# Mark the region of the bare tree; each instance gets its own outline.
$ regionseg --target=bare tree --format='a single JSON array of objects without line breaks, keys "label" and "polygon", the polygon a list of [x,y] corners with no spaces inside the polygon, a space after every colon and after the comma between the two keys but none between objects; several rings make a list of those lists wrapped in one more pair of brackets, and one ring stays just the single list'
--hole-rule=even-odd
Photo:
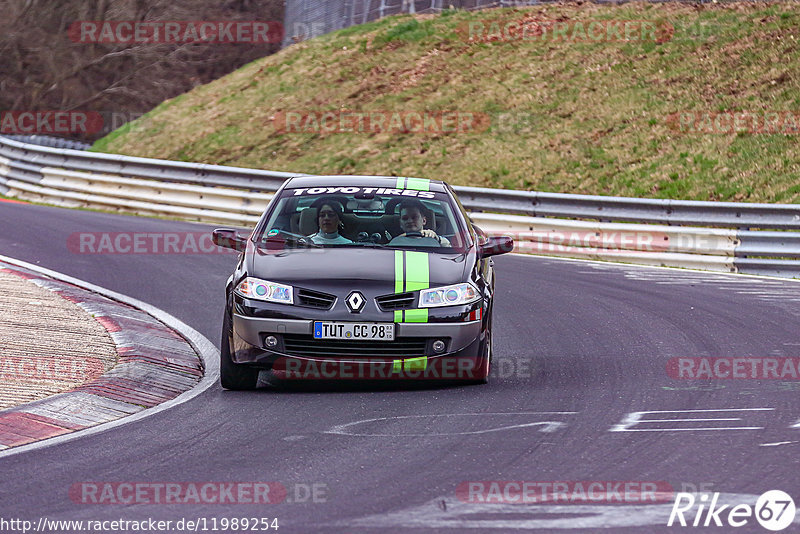
[{"label": "bare tree", "polygon": [[114,22],[125,21],[153,22],[162,21],[283,21],[283,0],[229,0],[225,2],[210,0],[0,0],[0,111],[65,110],[115,112],[132,115],[146,112],[164,100],[185,92],[194,86],[212,81],[257,58],[277,51],[280,43],[220,43],[198,42],[168,43],[125,43],[77,42],[69,33],[73,24],[81,21]]}]

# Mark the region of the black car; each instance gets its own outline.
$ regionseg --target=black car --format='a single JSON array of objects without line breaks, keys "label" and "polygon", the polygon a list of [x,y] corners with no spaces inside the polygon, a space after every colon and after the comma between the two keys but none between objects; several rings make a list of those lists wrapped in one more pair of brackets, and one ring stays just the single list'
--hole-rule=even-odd
[{"label": "black car", "polygon": [[489,237],[473,224],[450,186],[442,181],[411,178],[354,176],[304,176],[287,180],[274,197],[248,239],[229,229],[214,230],[214,243],[242,251],[234,273],[227,281],[221,352],[221,384],[226,389],[250,389],[256,387],[261,371],[268,371],[267,382],[298,379],[442,379],[485,383],[488,379],[492,355],[492,320],[494,277],[491,256],[510,251],[514,247],[510,237]]}]

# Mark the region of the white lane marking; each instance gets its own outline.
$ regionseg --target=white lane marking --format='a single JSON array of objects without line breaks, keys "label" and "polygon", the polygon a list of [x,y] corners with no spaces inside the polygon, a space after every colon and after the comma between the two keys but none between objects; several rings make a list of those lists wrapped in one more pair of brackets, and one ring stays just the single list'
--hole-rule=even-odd
[{"label": "white lane marking", "polygon": [[[683,272],[677,272],[672,268],[652,266],[611,265],[613,266],[591,264],[587,266],[594,271],[612,272],[613,267],[618,268],[626,279],[649,282],[661,285],[677,285],[712,284],[716,288],[721,290],[749,296],[756,301],[794,305],[794,303],[800,302],[800,288],[796,284],[800,279],[783,278],[733,273]],[[592,271],[579,271],[585,274],[592,274]],[[664,269],[674,271],[670,273],[665,273]],[[652,270],[660,268],[661,272]],[[791,313],[796,314],[793,307]]]},{"label": "white lane marking", "polygon": [[653,429],[640,429],[618,430],[612,430],[610,431],[625,432],[667,432],[690,431],[710,431],[733,430],[760,430],[765,427],[698,427],[696,428],[683,428]]},{"label": "white lane marking", "polygon": [[724,284],[733,287],[744,284],[768,289],[774,287],[781,287],[785,285],[782,280],[770,281],[746,278],[739,280],[733,280],[726,278],[717,278],[713,277],[689,275],[681,276],[665,276],[660,273],[640,273],[632,271],[625,271],[626,275],[632,279],[653,281],[654,280],[663,280],[679,282],[691,282],[715,284]]},{"label": "white lane marking", "polygon": [[742,409],[700,409],[678,410],[640,411],[627,413],[621,422],[611,427],[609,432],[661,432],[684,431],[755,430],[763,429],[765,427],[731,426],[709,427],[647,428],[631,428],[637,425],[647,423],[664,423],[710,421],[741,421],[741,418],[691,418],[669,419],[642,419],[644,415],[659,414],[687,414],[717,412],[740,412],[763,411],[771,411],[775,408],[746,408]]},{"label": "white lane marking", "polygon": [[727,387],[722,384],[701,384],[703,385],[675,386],[676,387],[668,386],[662,386],[661,389],[669,391],[712,391],[724,389]]},{"label": "white lane marking", "polygon": [[[562,505],[546,504],[479,503],[465,502],[449,498],[439,497],[423,504],[384,514],[378,514],[336,522],[334,526],[345,527],[419,528],[502,529],[506,530],[533,529],[605,529],[616,527],[666,526],[673,506],[672,502],[653,504],[569,504]],[[751,494],[719,493],[717,505],[755,504],[759,496]]]},{"label": "white lane marking", "polygon": [[67,275],[26,262],[5,256],[0,255],[0,262],[18,266],[41,274],[94,292],[137,308],[149,314],[179,333],[190,343],[204,363],[204,376],[196,386],[173,399],[156,406],[117,420],[30,444],[11,448],[0,451],[0,458],[43,448],[102,432],[146,418],[189,401],[217,383],[219,376],[219,350],[204,336],[178,319],[158,308],[133,298]]},{"label": "white lane marking", "polygon": [[760,444],[759,446],[763,447],[767,447],[784,445],[789,444],[800,443],[800,442],[796,441],[782,441],[784,442],[764,443]]},{"label": "white lane marking", "polygon": [[738,294],[745,295],[750,295],[770,297],[776,297],[781,298],[785,297],[790,298],[795,298],[800,296],[797,292],[793,291],[788,291],[783,289],[777,288],[774,290],[760,290],[750,289],[746,290],[742,289],[735,289],[731,288]]},{"label": "white lane marking", "polygon": [[457,432],[402,433],[393,432],[383,433],[364,433],[351,430],[355,426],[378,422],[407,419],[417,419],[441,417],[508,416],[533,415],[573,415],[579,412],[509,412],[505,413],[473,413],[451,414],[409,415],[366,419],[334,426],[322,433],[342,435],[368,437],[383,437],[406,436],[414,437],[466,435],[479,434],[539,426],[543,427],[538,431],[546,433],[554,432],[567,424],[559,421],[540,421],[509,425],[481,430]]},{"label": "white lane marking", "polygon": [[[641,281],[649,281],[659,283],[690,284],[715,284],[716,286],[738,291],[742,287],[752,287],[761,291],[767,291],[773,289],[779,289],[786,286],[781,282],[767,282],[759,280],[753,280],[747,279],[734,281],[725,279],[710,279],[695,277],[658,276],[654,273],[646,276],[642,276],[638,274],[624,271],[626,278]],[[797,290],[796,286],[792,286],[786,290]]]},{"label": "white lane marking", "polygon": [[771,295],[797,295],[798,291],[796,287],[787,288],[780,285],[770,285],[766,287],[754,287],[750,288],[730,287],[741,293],[745,294],[749,293]]},{"label": "white lane marking", "polygon": [[634,265],[604,261],[575,258],[568,258],[527,254],[512,253],[513,256],[531,258],[539,260],[551,260],[555,262],[568,262],[579,263],[596,270],[621,270],[633,273],[645,275],[659,271],[668,275],[704,278],[711,280],[724,280],[735,283],[757,282],[761,281],[777,283],[800,284],[800,279],[781,278],[763,275],[740,273],[714,272],[711,276],[708,271],[650,265]]}]

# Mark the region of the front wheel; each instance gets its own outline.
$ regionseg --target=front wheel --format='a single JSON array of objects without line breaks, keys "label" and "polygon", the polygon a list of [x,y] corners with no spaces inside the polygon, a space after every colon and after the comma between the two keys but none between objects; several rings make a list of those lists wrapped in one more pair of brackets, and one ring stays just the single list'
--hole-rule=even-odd
[{"label": "front wheel", "polygon": [[227,309],[226,309],[223,321],[223,328],[220,352],[220,381],[223,388],[230,390],[251,390],[256,388],[258,378],[259,370],[247,367],[233,362],[231,355],[232,328],[230,315]]},{"label": "front wheel", "polygon": [[471,383],[478,384],[487,384],[489,381],[489,377],[491,369],[492,351],[492,336],[491,321],[488,328],[487,328],[485,344],[480,366],[477,371],[477,375]]},{"label": "front wheel", "polygon": [[489,381],[489,377],[491,369],[492,355],[492,334],[490,329],[487,333],[486,347],[482,365],[481,373],[478,378],[478,383],[483,384],[487,384]]}]

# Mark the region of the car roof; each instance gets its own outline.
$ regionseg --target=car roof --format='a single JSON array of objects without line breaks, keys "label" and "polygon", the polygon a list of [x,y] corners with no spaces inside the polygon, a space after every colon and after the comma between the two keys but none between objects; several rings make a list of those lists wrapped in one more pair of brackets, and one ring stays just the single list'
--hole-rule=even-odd
[{"label": "car roof", "polygon": [[423,187],[427,190],[443,193],[447,191],[445,182],[438,180],[433,180],[407,177],[387,176],[334,175],[327,175],[319,176],[305,175],[289,178],[285,184],[285,188],[305,188],[331,186],[362,186],[385,188],[408,189],[419,189]]}]

